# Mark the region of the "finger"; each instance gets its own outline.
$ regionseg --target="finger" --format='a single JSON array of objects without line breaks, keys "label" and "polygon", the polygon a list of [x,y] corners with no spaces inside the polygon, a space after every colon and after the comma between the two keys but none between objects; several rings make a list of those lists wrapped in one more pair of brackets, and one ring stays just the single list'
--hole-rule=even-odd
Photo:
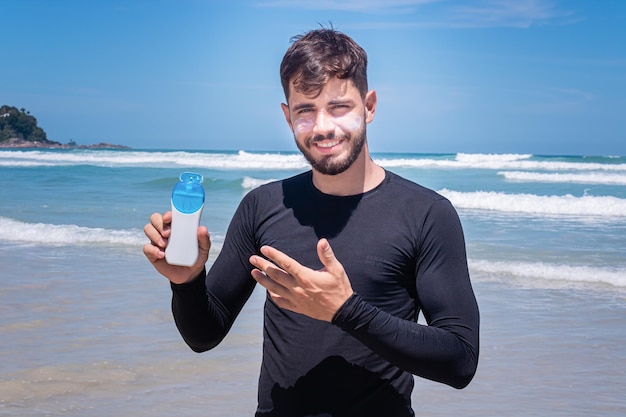
[{"label": "finger", "polygon": [[153,263],[159,260],[164,258],[165,254],[162,250],[152,244],[145,244],[143,248],[143,250],[144,254],[151,263]]},{"label": "finger", "polygon": [[269,259],[273,261],[274,263],[288,274],[294,276],[299,276],[299,274],[302,270],[303,266],[295,260],[282,252],[272,247],[268,246],[263,246],[261,249],[261,253]]},{"label": "finger", "polygon": [[318,256],[321,262],[328,271],[336,270],[339,266],[341,269],[341,265],[335,256],[330,244],[327,239],[323,238],[318,241],[317,248]]},{"label": "finger", "polygon": [[288,278],[288,274],[283,270],[278,267],[273,263],[264,258],[257,255],[252,255],[250,259],[251,264],[257,268],[258,270],[267,275],[272,279],[279,282],[283,282]]},{"label": "finger", "polygon": [[150,218],[151,223],[155,228],[164,238],[168,238],[171,232],[172,212],[168,211],[163,214],[157,213],[153,213]]},{"label": "finger", "polygon": [[166,241],[158,231],[153,225],[152,223],[149,223],[144,226],[144,233],[149,240],[150,240],[152,244],[160,248],[165,248],[166,244]]},{"label": "finger", "polygon": [[259,269],[255,269],[251,271],[252,278],[269,291],[273,298],[282,298],[286,293],[286,288],[280,284],[268,275]]},{"label": "finger", "polygon": [[297,305],[287,298],[283,297],[271,292],[268,292],[272,300],[279,308],[288,310],[296,312],[298,312]]},{"label": "finger", "polygon": [[160,213],[154,212],[150,217],[150,222],[156,230],[160,233],[164,232],[163,231],[164,224],[163,217]]},{"label": "finger", "polygon": [[200,226],[197,231],[198,249],[198,256],[196,264],[204,267],[204,266],[208,259],[211,246],[210,234],[205,226]]},{"label": "finger", "polygon": [[210,235],[206,227],[201,225],[198,229],[198,238],[199,250],[208,253],[210,249],[211,245]]}]

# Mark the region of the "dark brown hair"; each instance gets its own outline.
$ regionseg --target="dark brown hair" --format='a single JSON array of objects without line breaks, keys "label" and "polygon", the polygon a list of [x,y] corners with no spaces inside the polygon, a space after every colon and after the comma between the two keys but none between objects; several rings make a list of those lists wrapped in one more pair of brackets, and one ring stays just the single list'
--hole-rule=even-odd
[{"label": "dark brown hair", "polygon": [[280,70],[281,81],[286,99],[289,100],[289,86],[292,81],[296,90],[306,95],[318,95],[326,83],[334,77],[342,79],[351,79],[364,98],[368,90],[367,79],[367,54],[353,39],[346,35],[333,29],[321,28],[292,38],[292,44],[285,54],[281,63]]}]

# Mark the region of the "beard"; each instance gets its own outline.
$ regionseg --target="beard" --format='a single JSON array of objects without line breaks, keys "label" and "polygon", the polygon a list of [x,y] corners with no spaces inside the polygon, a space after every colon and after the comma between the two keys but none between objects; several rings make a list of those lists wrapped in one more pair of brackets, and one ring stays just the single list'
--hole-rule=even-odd
[{"label": "beard", "polygon": [[[366,129],[364,124],[354,135],[348,134],[337,137],[332,133],[326,136],[321,135],[308,137],[302,144],[296,140],[296,144],[299,149],[312,168],[321,173],[327,175],[337,175],[347,170],[358,158],[362,150],[366,140]],[[334,139],[342,140],[350,145],[349,153],[345,156],[326,155],[316,159],[311,155],[310,148],[317,142],[325,139],[331,140]]]}]

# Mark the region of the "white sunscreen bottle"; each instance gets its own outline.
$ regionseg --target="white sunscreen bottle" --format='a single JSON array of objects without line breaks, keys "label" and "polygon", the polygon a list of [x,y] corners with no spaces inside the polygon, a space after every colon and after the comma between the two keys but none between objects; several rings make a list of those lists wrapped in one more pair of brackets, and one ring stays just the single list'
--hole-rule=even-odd
[{"label": "white sunscreen bottle", "polygon": [[205,193],[201,184],[203,180],[202,175],[189,172],[185,172],[180,175],[180,182],[174,187],[171,198],[172,214],[171,232],[165,252],[165,258],[168,264],[183,266],[191,266],[196,262],[198,255],[198,244],[197,233],[204,204],[205,198]]}]

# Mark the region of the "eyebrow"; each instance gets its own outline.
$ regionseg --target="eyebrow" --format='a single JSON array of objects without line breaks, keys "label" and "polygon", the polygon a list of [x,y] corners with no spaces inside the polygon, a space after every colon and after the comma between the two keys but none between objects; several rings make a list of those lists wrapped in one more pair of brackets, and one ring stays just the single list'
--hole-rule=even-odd
[{"label": "eyebrow", "polygon": [[336,100],[332,100],[327,104],[332,105],[343,105],[341,104],[353,105],[354,103],[355,102],[351,99],[340,99]]},{"label": "eyebrow", "polygon": [[312,108],[315,107],[311,104],[307,103],[301,103],[303,104],[298,104],[293,107],[293,111],[299,111],[299,110]]},{"label": "eyebrow", "polygon": [[[354,101],[351,99],[335,99],[337,100],[332,100],[327,103],[327,104],[331,106],[338,105],[353,105]],[[298,111],[304,109],[309,109],[315,107],[313,104],[307,103],[303,103],[295,105],[294,104],[293,111]]]}]

